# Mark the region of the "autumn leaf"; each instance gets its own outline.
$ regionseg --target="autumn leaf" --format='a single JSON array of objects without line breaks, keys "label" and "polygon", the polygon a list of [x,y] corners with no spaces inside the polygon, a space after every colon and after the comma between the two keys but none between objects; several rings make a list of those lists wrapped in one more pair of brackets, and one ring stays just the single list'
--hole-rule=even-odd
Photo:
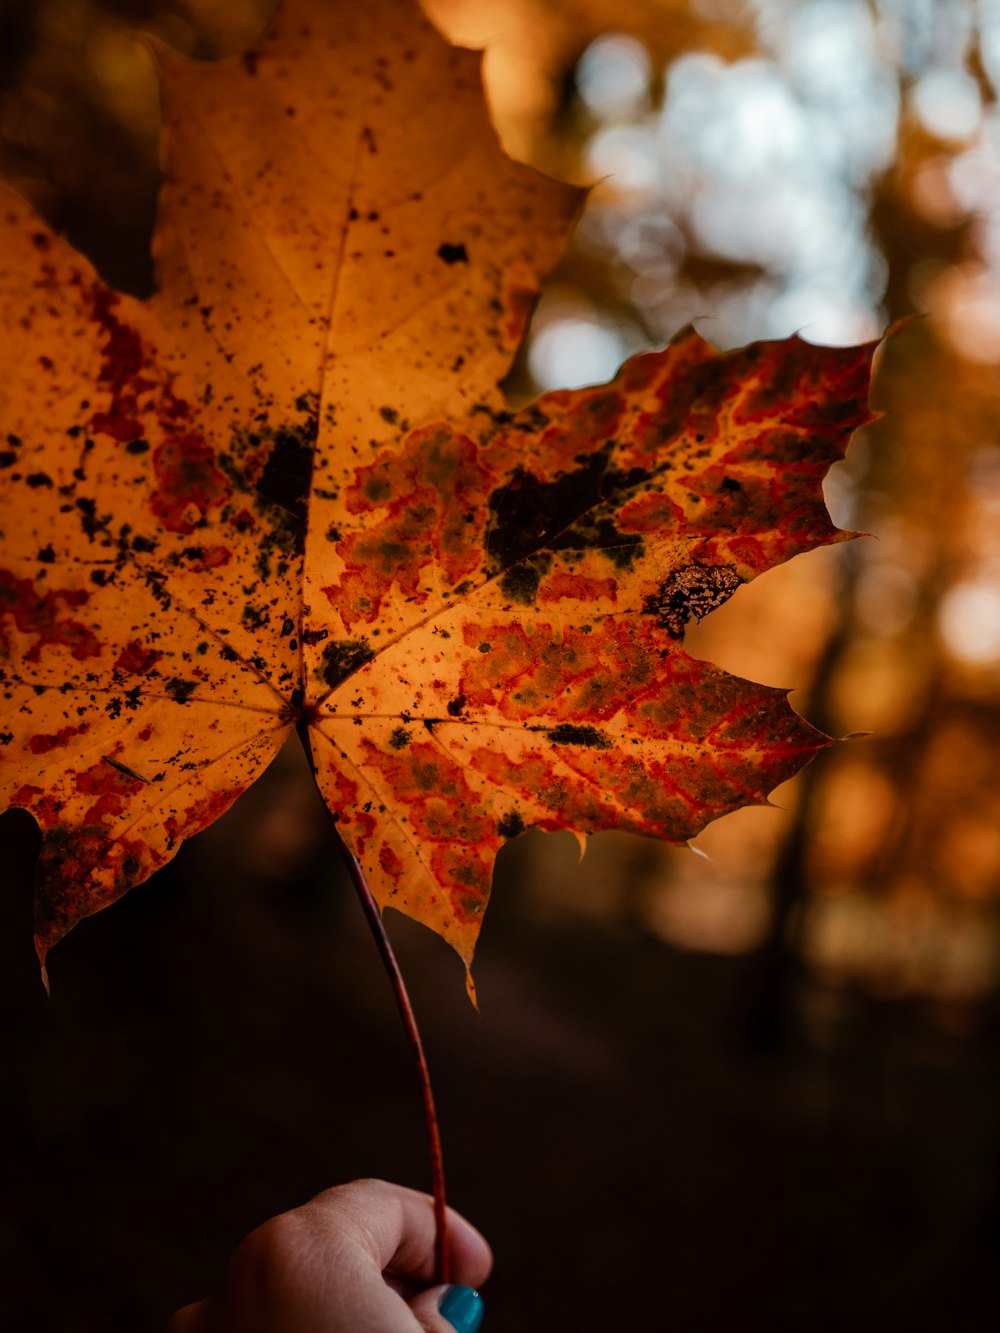
[{"label": "autumn leaf", "polygon": [[826,742],[774,690],[739,680],[684,653],[683,631],[757,574],[799,552],[840,538],[821,503],[820,480],[863,421],[872,348],[824,349],[793,339],[719,355],[695,333],[627,363],[609,386],[550,394],[514,413],[497,387],[523,334],[534,296],[580,205],[580,193],[508,160],[488,120],[476,54],[448,47],[408,0],[345,4],[287,0],[259,51],[207,67],[163,56],[166,178],[155,241],[158,290],[145,304],[113,292],[13,195],[0,204],[0,456],[2,755],[7,802],[30,811],[42,829],[37,922],[40,956],[76,922],[141,881],[236,800],[297,727],[307,737],[320,789],[378,898],[435,928],[471,961],[498,847],[529,826],[587,833],[619,827],[681,843],[721,813],[759,802]]}]

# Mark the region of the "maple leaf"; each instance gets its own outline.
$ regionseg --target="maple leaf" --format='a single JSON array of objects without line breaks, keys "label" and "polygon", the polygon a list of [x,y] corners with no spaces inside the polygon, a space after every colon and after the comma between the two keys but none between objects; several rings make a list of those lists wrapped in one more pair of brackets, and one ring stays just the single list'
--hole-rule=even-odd
[{"label": "maple leaf", "polygon": [[608,386],[549,394],[513,413],[498,388],[582,195],[506,158],[488,121],[477,54],[449,47],[406,0],[354,5],[287,0],[258,52],[210,67],[163,57],[167,173],[154,245],[158,290],[145,304],[113,292],[14,196],[0,204],[0,303],[4,376],[0,391],[0,650],[4,792],[41,825],[37,928],[40,956],[75,923],[146,877],[232,804],[297,727],[307,735],[319,787],[378,898],[435,928],[470,962],[499,845],[525,828],[628,829],[682,843],[718,814],[759,802],[827,741],[789,708],[784,692],[741,681],[684,653],[683,630],[760,572],[802,550],[841,538],[822,505],[820,480],[867,412],[870,347],[828,350],[793,339],[720,355],[690,330],[664,351],[632,358]]}]

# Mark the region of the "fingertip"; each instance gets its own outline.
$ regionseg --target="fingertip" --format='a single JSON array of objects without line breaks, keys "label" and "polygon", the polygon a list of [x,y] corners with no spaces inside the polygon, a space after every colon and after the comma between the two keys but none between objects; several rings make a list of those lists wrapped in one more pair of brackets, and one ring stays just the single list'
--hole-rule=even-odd
[{"label": "fingertip", "polygon": [[479,1292],[468,1286],[456,1284],[431,1288],[423,1292],[410,1303],[410,1309],[425,1333],[478,1333],[482,1326],[484,1315],[484,1304]]},{"label": "fingertip", "polygon": [[483,1321],[484,1309],[482,1298],[478,1292],[471,1287],[459,1285],[451,1285],[443,1294],[438,1305],[438,1313],[459,1333],[478,1333]]},{"label": "fingertip", "polygon": [[447,1212],[449,1239],[453,1272],[457,1283],[474,1287],[482,1286],[492,1270],[494,1261],[491,1247],[483,1235],[460,1214],[449,1208]]}]

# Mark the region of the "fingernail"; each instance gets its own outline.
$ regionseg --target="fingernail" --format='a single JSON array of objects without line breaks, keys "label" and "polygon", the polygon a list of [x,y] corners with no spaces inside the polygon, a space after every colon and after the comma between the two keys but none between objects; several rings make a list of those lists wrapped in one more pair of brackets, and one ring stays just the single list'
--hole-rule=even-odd
[{"label": "fingernail", "polygon": [[467,1286],[455,1285],[448,1288],[439,1305],[439,1313],[460,1333],[478,1333],[483,1321],[484,1313],[484,1304],[478,1292]]}]

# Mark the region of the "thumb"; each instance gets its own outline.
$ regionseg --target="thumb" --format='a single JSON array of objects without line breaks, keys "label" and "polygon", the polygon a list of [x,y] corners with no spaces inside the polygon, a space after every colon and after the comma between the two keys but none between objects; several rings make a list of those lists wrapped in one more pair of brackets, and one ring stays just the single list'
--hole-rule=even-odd
[{"label": "thumb", "polygon": [[470,1287],[459,1285],[433,1287],[422,1292],[409,1303],[410,1310],[425,1333],[478,1333],[482,1325],[484,1312],[483,1300],[477,1291]]}]

